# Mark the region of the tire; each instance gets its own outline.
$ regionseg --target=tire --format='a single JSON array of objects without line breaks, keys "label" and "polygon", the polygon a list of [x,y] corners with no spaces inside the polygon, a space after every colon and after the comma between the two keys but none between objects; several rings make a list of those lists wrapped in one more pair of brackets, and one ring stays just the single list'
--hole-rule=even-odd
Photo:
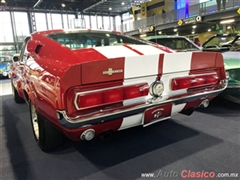
[{"label": "tire", "polygon": [[18,92],[14,86],[13,85],[12,83],[12,92],[14,97],[14,101],[19,104],[19,103],[23,103],[26,101],[21,97],[19,96]]},{"label": "tire", "polygon": [[35,139],[37,143],[41,150],[46,151],[44,152],[52,150],[62,145],[63,141],[63,137],[62,133],[52,126],[48,120],[38,113],[35,107],[30,100],[29,105],[30,114],[31,124],[32,128]]}]

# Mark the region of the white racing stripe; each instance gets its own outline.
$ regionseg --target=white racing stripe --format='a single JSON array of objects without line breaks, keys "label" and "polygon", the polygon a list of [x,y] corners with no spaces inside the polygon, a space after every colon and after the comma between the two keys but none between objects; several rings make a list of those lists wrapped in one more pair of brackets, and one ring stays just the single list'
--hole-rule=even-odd
[{"label": "white racing stripe", "polygon": [[[150,85],[155,81],[158,73],[159,63],[159,54],[164,53],[163,68],[163,74],[161,79],[163,82],[165,87],[162,100],[163,101],[171,96],[176,96],[185,93],[186,89],[175,91],[171,91],[171,79],[176,77],[180,77],[187,76],[191,67],[192,53],[166,53],[156,48],[149,46],[134,45],[130,45],[130,47],[145,55],[140,55],[132,50],[128,48],[123,46],[101,47],[96,47],[95,49],[106,57],[108,58],[125,57],[124,70],[124,85],[135,84],[139,83],[146,82]],[[119,129],[120,130],[136,126],[141,125],[143,121],[144,113],[135,115],[124,118],[123,119],[121,126]],[[184,108],[186,104],[172,105],[171,115],[178,113]],[[146,98],[147,99],[152,97],[149,94]],[[123,105],[127,105],[128,101],[125,101]]]},{"label": "white racing stripe", "polygon": [[121,130],[129,128],[140,125],[142,124],[143,114],[142,112],[141,114],[139,114],[123,118],[123,120],[121,126],[118,130]]},{"label": "white racing stripe", "polygon": [[135,57],[127,57],[125,58],[124,77],[126,79],[136,77],[140,77],[153,75],[157,75],[158,73],[158,68],[159,54],[154,54],[156,55],[147,55]]},{"label": "white racing stripe", "polygon": [[192,52],[186,52],[182,53],[180,52],[178,53],[174,53],[166,54],[164,55],[163,68],[163,72],[164,74],[167,73],[177,72],[188,71],[190,70],[191,66]]},{"label": "white racing stripe", "polygon": [[140,45],[127,45],[130,47],[140,52],[145,55],[146,55],[159,54],[157,55],[164,53],[168,53],[162,50],[152,46]]},{"label": "white racing stripe", "polygon": [[94,49],[103,55],[108,58],[112,58],[123,57],[140,56],[139,54],[135,52],[130,49],[123,46],[110,46],[106,47],[95,47]]},{"label": "white racing stripe", "polygon": [[184,108],[186,104],[187,103],[182,103],[184,104],[179,104],[177,105],[173,104],[171,114],[172,115],[176,114],[182,111]]},{"label": "white racing stripe", "polygon": [[[119,129],[117,130],[121,130],[137,126],[142,125],[143,125],[144,119],[144,113],[140,113],[142,114],[139,114],[131,116],[124,118],[123,119],[122,123]],[[171,116],[173,116],[173,115],[178,113],[182,111],[186,104],[187,103],[183,103],[183,104],[174,105],[174,104],[172,105]],[[156,122],[158,122],[157,120]]]},{"label": "white racing stripe", "polygon": [[[192,53],[187,53],[185,54],[166,54],[164,55],[163,66],[163,74],[161,78],[164,84],[164,91],[162,99],[163,101],[171,96],[176,96],[181,94],[186,93],[187,89],[184,89],[176,91],[171,91],[171,80],[172,78],[188,76],[191,66]],[[145,66],[149,68],[149,73],[151,70],[152,74],[158,73],[158,69],[159,55],[154,58],[154,54],[152,59],[155,59],[155,61],[153,60],[150,62],[142,59],[141,63],[144,63],[144,66],[138,62],[141,62],[140,61],[138,57],[138,61],[127,57],[125,60],[125,77],[132,77],[136,76],[139,72],[138,71],[139,69],[143,69],[144,67]],[[136,126],[141,125],[141,122],[143,122],[144,113],[128,117],[123,119],[121,126],[119,129],[120,130]],[[124,85],[132,83],[144,82],[148,82],[149,86],[150,86],[153,81],[154,83],[156,76],[146,78],[142,78],[127,80],[124,81]],[[175,105],[174,103],[172,104],[171,115],[172,115],[176,114],[182,111],[186,104],[186,103]],[[145,75],[146,73],[147,75],[148,71],[143,71]],[[151,97],[152,96],[148,95],[147,99]],[[129,67],[135,67],[133,68],[127,68]],[[154,67],[157,66],[157,68]]]}]

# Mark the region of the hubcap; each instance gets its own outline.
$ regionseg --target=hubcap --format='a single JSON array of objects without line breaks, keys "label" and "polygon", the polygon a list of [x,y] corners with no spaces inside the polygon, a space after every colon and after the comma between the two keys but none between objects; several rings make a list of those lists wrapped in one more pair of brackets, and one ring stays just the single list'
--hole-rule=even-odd
[{"label": "hubcap", "polygon": [[33,130],[37,139],[39,139],[39,128],[37,116],[36,109],[32,103],[31,105],[31,116],[32,120],[31,118],[33,129]]}]

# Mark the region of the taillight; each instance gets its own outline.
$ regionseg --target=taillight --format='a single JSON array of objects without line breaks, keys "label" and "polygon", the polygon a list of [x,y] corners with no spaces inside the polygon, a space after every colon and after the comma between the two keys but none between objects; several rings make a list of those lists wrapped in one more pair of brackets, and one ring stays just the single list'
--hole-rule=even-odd
[{"label": "taillight", "polygon": [[118,102],[123,100],[124,96],[123,88],[118,88],[120,89],[114,89],[108,90],[103,93],[103,102],[106,103]]},{"label": "taillight", "polygon": [[104,106],[110,104],[121,102],[125,100],[147,96],[149,91],[149,87],[147,83],[141,83],[141,84],[126,86],[114,87],[116,88],[101,89],[94,91],[85,92],[81,93],[76,93],[75,104],[77,110],[95,107],[100,106]]},{"label": "taillight", "polygon": [[79,96],[77,102],[79,106],[84,108],[90,106],[95,106],[99,104],[102,104],[103,102],[102,96],[102,92],[94,92],[96,93],[88,94],[83,94]]},{"label": "taillight", "polygon": [[210,73],[212,74],[200,75],[193,75],[185,77],[177,78],[172,79],[171,85],[171,89],[173,90],[177,90],[190,88],[199,87],[207,85],[216,85],[219,81],[219,79],[216,73]]}]

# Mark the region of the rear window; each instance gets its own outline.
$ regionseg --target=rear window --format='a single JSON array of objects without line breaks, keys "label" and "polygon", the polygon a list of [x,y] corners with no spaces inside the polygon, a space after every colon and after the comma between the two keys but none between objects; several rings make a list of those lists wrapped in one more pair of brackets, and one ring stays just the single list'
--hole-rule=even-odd
[{"label": "rear window", "polygon": [[194,45],[194,44],[183,38],[159,38],[157,39],[151,39],[150,41],[160,44],[175,50],[189,50],[187,49],[195,50],[199,50],[199,48]]},{"label": "rear window", "polygon": [[103,32],[91,32],[87,31],[89,32],[80,32],[64,33],[60,33],[48,35],[48,37],[49,37],[54,40],[71,49],[76,49],[93,47],[106,46],[113,46],[127,44],[148,44],[147,42],[140,40],[134,38],[129,36],[125,36],[120,34],[109,33]]}]

